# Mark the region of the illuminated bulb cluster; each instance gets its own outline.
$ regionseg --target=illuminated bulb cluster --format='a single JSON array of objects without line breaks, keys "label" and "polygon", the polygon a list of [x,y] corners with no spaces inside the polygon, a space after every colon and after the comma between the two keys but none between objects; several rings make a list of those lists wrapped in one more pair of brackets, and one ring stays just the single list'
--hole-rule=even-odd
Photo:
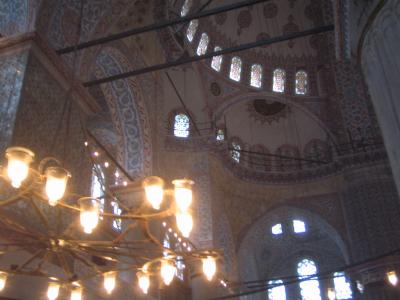
[{"label": "illuminated bulb cluster", "polygon": [[159,177],[155,176],[151,176],[146,178],[143,182],[143,186],[145,191],[147,201],[150,203],[153,208],[154,209],[159,210],[163,200],[164,194],[164,180]]},{"label": "illuminated bulb cluster", "polygon": [[169,286],[172,281],[176,273],[176,268],[174,264],[170,261],[166,259],[164,259],[161,263],[161,276],[165,284],[165,285]]},{"label": "illuminated bulb cluster", "polygon": [[138,279],[138,283],[140,288],[144,294],[147,294],[150,286],[150,278],[149,274],[145,271],[141,272],[138,272],[137,275]]},{"label": "illuminated bulb cluster", "polygon": [[398,278],[396,272],[394,271],[389,271],[391,272],[387,272],[386,275],[388,280],[391,285],[396,286],[398,282]]},{"label": "illuminated bulb cluster", "polygon": [[99,206],[99,200],[90,198],[86,197],[88,198],[82,198],[78,200],[80,205],[80,221],[85,233],[87,234],[91,234],[98,224],[99,220],[100,209]]},{"label": "illuminated bulb cluster", "polygon": [[211,281],[213,278],[216,272],[216,261],[214,257],[209,256],[207,257],[202,259],[203,272],[208,280]]},{"label": "illuminated bulb cluster", "polygon": [[333,288],[329,288],[327,294],[329,300],[335,300],[336,298],[336,293],[334,289]]},{"label": "illuminated bulb cluster", "polygon": [[58,167],[50,167],[45,170],[46,181],[45,190],[48,197],[49,203],[51,206],[55,206],[59,200],[63,197],[66,190],[67,183],[69,178],[71,177],[68,171],[62,168]]},{"label": "illuminated bulb cluster", "polygon": [[116,285],[116,275],[114,272],[104,273],[104,287],[107,293],[110,295],[114,289]]},{"label": "illuminated bulb cluster", "polygon": [[59,294],[60,285],[58,283],[54,282],[50,282],[48,287],[47,296],[49,300],[53,300],[57,299],[57,298]]},{"label": "illuminated bulb cluster", "polygon": [[71,296],[70,300],[82,300],[82,288],[80,287],[77,287],[73,288],[71,292]]},{"label": "illuminated bulb cluster", "polygon": [[189,212],[193,197],[192,189],[193,181],[185,179],[180,180],[174,180],[173,183],[175,187],[174,189],[174,193],[176,204],[177,209],[176,216],[176,223],[178,228],[184,237],[189,237],[191,231],[193,227],[193,220],[191,215]]},{"label": "illuminated bulb cluster", "polygon": [[20,147],[11,147],[6,150],[6,157],[8,161],[7,171],[7,175],[11,181],[11,185],[15,188],[20,188],[23,181],[28,177],[29,173],[29,167],[32,162],[34,158],[34,153],[28,149]]},{"label": "illuminated bulb cluster", "polygon": [[0,272],[0,291],[3,291],[6,285],[7,280],[8,276],[8,274],[4,272]]}]

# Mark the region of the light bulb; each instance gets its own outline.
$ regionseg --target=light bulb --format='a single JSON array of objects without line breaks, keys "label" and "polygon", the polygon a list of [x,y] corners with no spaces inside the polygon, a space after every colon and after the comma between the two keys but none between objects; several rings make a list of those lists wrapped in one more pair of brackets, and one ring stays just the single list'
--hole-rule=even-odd
[{"label": "light bulb", "polygon": [[149,273],[143,272],[138,272],[137,276],[138,278],[138,282],[140,289],[144,292],[142,293],[147,294],[150,286],[150,278],[148,274]]},{"label": "light bulb", "polygon": [[154,209],[159,210],[162,202],[163,200],[164,192],[163,188],[164,186],[164,182],[162,178],[154,176],[151,176],[144,179],[143,183],[143,187],[145,190],[146,198],[147,200],[151,205]]},{"label": "light bulb", "polygon": [[364,292],[364,285],[359,281],[357,281],[356,284],[357,284],[357,288],[362,295]]},{"label": "light bulb", "polygon": [[28,149],[20,147],[11,147],[6,150],[6,157],[8,161],[7,171],[7,175],[11,181],[11,185],[15,188],[19,188],[24,180],[28,177],[29,171],[29,166],[32,161],[34,157],[34,153]]},{"label": "light bulb", "polygon": [[171,183],[173,183],[175,187],[174,192],[176,204],[178,209],[182,212],[186,212],[189,208],[192,202],[193,195],[192,194],[192,186],[194,183],[193,181],[185,179],[181,179],[183,180],[175,180]]},{"label": "light bulb", "polygon": [[0,291],[3,291],[6,285],[8,274],[4,272],[0,272]]},{"label": "light bulb", "polygon": [[82,298],[82,288],[80,287],[75,287],[71,292],[71,296],[70,300],[81,300]]},{"label": "light bulb", "polygon": [[45,170],[46,181],[45,190],[49,200],[49,204],[52,206],[55,206],[59,200],[63,197],[65,192],[68,180],[70,176],[69,172],[63,168],[57,167],[50,167]]},{"label": "light bulb", "polygon": [[395,271],[391,271],[386,273],[387,277],[387,278],[391,285],[396,286],[398,282],[398,278],[396,273]]},{"label": "light bulb", "polygon": [[184,212],[186,213],[177,213],[176,216],[176,220],[177,226],[183,236],[187,238],[189,237],[193,227],[193,221],[192,216],[188,213]]},{"label": "light bulb", "polygon": [[165,285],[169,286],[172,281],[174,277],[176,272],[176,268],[171,262],[167,260],[163,260],[161,264],[161,277],[162,277],[165,284]]},{"label": "light bulb", "polygon": [[114,289],[116,285],[116,274],[113,272],[109,272],[104,274],[104,287],[108,294],[111,294]]},{"label": "light bulb", "polygon": [[336,293],[334,289],[333,288],[329,288],[327,294],[329,300],[335,300],[336,298]]},{"label": "light bulb", "polygon": [[214,257],[208,256],[207,257],[207,258],[202,259],[203,272],[209,281],[211,281],[214,276],[216,272],[216,261]]},{"label": "light bulb", "polygon": [[98,200],[96,200],[89,198],[82,198],[78,200],[80,205],[80,221],[85,233],[89,234],[92,233],[94,228],[98,225],[99,219],[99,204]]},{"label": "light bulb", "polygon": [[48,287],[47,296],[49,300],[53,300],[57,299],[57,298],[59,294],[60,285],[58,283],[54,282],[50,282]]}]

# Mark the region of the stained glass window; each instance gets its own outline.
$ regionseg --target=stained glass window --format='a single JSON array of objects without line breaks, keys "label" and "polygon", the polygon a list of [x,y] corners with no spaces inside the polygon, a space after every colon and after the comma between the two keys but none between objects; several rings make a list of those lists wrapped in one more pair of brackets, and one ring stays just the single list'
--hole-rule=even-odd
[{"label": "stained glass window", "polygon": [[[112,209],[112,213],[115,215],[121,215],[122,211],[118,203],[113,201],[114,202],[111,202]],[[113,219],[113,223],[112,224],[113,228],[119,231],[122,229],[122,220],[120,219]]]},{"label": "stained glass window", "polygon": [[308,259],[304,259],[298,263],[297,268],[297,272],[300,279],[311,278],[308,280],[302,281],[299,283],[301,291],[301,296],[303,300],[321,300],[321,297],[319,284],[318,277],[310,277],[310,275],[317,274],[317,267],[314,261]]},{"label": "stained glass window", "polygon": [[192,0],[185,0],[185,1],[181,9],[181,13],[180,13],[182,17],[186,16],[189,12],[193,2]]},{"label": "stained glass window", "polygon": [[[163,241],[163,247],[167,249],[170,249],[170,241],[168,233],[167,235],[166,233]],[[165,250],[163,252],[163,256],[168,256],[168,254],[169,252]]]},{"label": "stained glass window", "polygon": [[186,35],[189,42],[192,42],[196,33],[199,23],[199,21],[197,20],[191,20],[187,29]]},{"label": "stained glass window", "polygon": [[196,53],[197,53],[198,56],[206,54],[209,42],[209,38],[207,34],[208,33],[202,33],[201,38],[198,45]]},{"label": "stained glass window", "polygon": [[286,294],[285,287],[282,280],[272,280],[268,282],[268,284],[273,286],[276,285],[276,286],[269,289],[268,290],[268,299],[271,300],[286,300]]},{"label": "stained glass window", "polygon": [[[222,55],[218,55],[220,56],[214,56],[212,59],[211,66],[215,71],[219,72],[221,70],[222,60],[223,59]],[[222,50],[222,48],[218,46],[217,45],[214,49],[214,51],[218,51]]]},{"label": "stained glass window", "polygon": [[[96,165],[97,166],[93,166],[92,170],[91,187],[91,197],[95,199],[98,199],[100,204],[100,213],[104,213],[105,202],[104,193],[104,185],[105,177],[103,172],[100,166]],[[103,219],[102,215],[100,218]]]},{"label": "stained glass window", "polygon": [[177,256],[176,259],[176,275],[179,279],[183,281],[184,279],[184,271],[186,266],[185,265],[184,260],[182,256]]},{"label": "stained glass window", "polygon": [[179,137],[185,138],[189,136],[189,128],[190,124],[188,116],[184,114],[178,114],[175,116],[174,123],[174,136]]},{"label": "stained glass window", "polygon": [[295,233],[302,233],[306,232],[306,227],[304,222],[299,220],[293,220],[293,229]]},{"label": "stained glass window", "polygon": [[241,146],[237,143],[233,142],[232,145],[231,155],[232,159],[236,161],[238,164],[240,161],[240,156]]},{"label": "stained glass window", "polygon": [[271,231],[273,235],[279,235],[283,233],[282,226],[282,225],[283,224],[279,223],[271,227]]},{"label": "stained glass window", "polygon": [[240,58],[238,57],[233,57],[231,62],[230,73],[230,77],[231,79],[236,81],[240,81],[241,76],[242,62]]},{"label": "stained glass window", "polygon": [[350,283],[347,279],[344,273],[345,272],[338,272],[334,273],[334,284],[336,296],[336,299],[339,300],[352,299],[352,292]]},{"label": "stained glass window", "polygon": [[304,95],[307,94],[308,84],[308,76],[306,72],[304,71],[298,71],[296,74],[295,86],[295,90],[296,94],[300,95]]},{"label": "stained glass window", "polygon": [[257,88],[260,88],[262,84],[262,66],[258,64],[254,64],[251,68],[251,76],[250,85]]},{"label": "stained glass window", "polygon": [[224,141],[225,137],[225,134],[223,129],[218,129],[217,131],[216,140],[219,141]]},{"label": "stained glass window", "polygon": [[284,70],[280,69],[276,69],[273,73],[273,91],[283,93],[285,89],[285,79],[286,75]]}]

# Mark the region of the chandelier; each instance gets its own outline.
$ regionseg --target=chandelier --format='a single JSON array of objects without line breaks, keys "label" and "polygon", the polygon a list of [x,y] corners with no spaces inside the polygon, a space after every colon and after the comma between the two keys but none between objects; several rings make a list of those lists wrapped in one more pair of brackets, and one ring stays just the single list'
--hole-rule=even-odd
[{"label": "chandelier", "polygon": [[[100,198],[78,195],[68,192],[68,185],[71,175],[55,157],[47,157],[40,161],[36,169],[32,167],[35,155],[31,150],[21,147],[10,147],[6,151],[7,166],[0,166],[0,177],[6,184],[2,186],[11,190],[11,196],[0,201],[1,227],[23,237],[13,244],[25,248],[27,243],[36,251],[26,262],[17,266],[13,265],[8,269],[0,270],[0,291],[4,289],[10,276],[27,275],[45,277],[49,281],[47,295],[49,300],[57,299],[62,288],[70,293],[71,300],[81,300],[85,282],[93,278],[102,278],[105,291],[110,295],[115,289],[119,272],[136,272],[138,285],[144,294],[148,293],[153,278],[160,278],[166,286],[170,285],[176,275],[178,258],[188,263],[201,262],[204,275],[209,281],[213,280],[217,271],[217,261],[220,257],[219,252],[214,250],[198,250],[188,239],[193,228],[193,219],[191,213],[193,198],[193,181],[187,178],[172,180],[172,188],[166,188],[166,183],[162,178],[154,176],[146,177],[140,184],[144,195],[139,208],[125,208],[121,214],[108,213],[101,209]],[[37,232],[27,226],[23,220],[8,217],[6,209],[21,201],[26,201],[30,203],[46,228],[51,228],[46,213],[43,208],[62,211],[79,220],[81,228],[80,233],[56,233],[52,230]],[[166,247],[151,231],[150,222],[160,224],[184,245],[179,251]],[[113,240],[99,240],[99,235],[96,231],[104,220],[123,220],[124,227]],[[83,264],[90,270],[89,274],[80,277],[74,273],[70,261],[77,261]],[[46,262],[54,263],[63,270],[63,276],[51,274],[42,266]],[[129,233],[139,227],[146,240],[135,240],[134,236],[127,240]],[[90,260],[91,256],[99,258],[105,263],[97,264]],[[168,223],[172,218],[178,230],[174,231]],[[115,195],[109,195],[113,201],[119,201]],[[35,260],[39,261],[38,265],[33,267]],[[144,242],[147,246],[139,247]],[[96,150],[95,157],[100,156]],[[35,201],[42,204],[38,206]]]}]

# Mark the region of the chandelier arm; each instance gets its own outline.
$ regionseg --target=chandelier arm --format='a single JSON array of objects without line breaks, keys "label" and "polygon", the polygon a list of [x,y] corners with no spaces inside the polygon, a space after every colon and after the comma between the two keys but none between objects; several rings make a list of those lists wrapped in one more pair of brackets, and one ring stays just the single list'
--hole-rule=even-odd
[{"label": "chandelier arm", "polygon": [[151,241],[157,245],[162,249],[164,249],[164,247],[162,243],[152,234],[150,229],[149,224],[150,223],[146,222],[142,225],[144,225],[145,233],[149,238]]},{"label": "chandelier arm", "polygon": [[[72,251],[69,251],[70,255],[74,257],[76,259],[80,261],[87,266],[93,269],[94,269],[95,273],[98,274],[102,274],[102,273],[96,265],[85,258],[84,258],[80,256],[76,253]],[[81,250],[77,249],[77,253],[78,252]]]},{"label": "chandelier arm", "polygon": [[7,206],[12,204],[20,200],[27,199],[28,199],[25,195],[29,193],[33,187],[31,186],[29,186],[29,187],[23,190],[16,195],[7,199],[3,200],[0,200],[0,208],[4,206]]},{"label": "chandelier arm", "polygon": [[68,262],[67,262],[65,257],[63,253],[59,252],[56,252],[56,255],[59,262],[64,272],[69,278],[73,275],[71,271],[69,265],[68,267]]},{"label": "chandelier arm", "polygon": [[47,219],[43,213],[31,197],[30,202],[31,206],[32,206],[39,217],[44,226],[48,229],[50,229],[50,227]]},{"label": "chandelier arm", "polygon": [[41,272],[43,264],[48,261],[48,257],[51,257],[52,255],[52,253],[50,251],[46,250],[44,255],[34,271],[35,272]]},{"label": "chandelier arm", "polygon": [[42,234],[37,232],[33,232],[27,229],[22,225],[13,221],[10,217],[5,214],[0,209],[0,215],[2,218],[2,220],[0,222],[6,222],[6,223],[11,225],[12,226],[8,226],[5,224],[7,227],[7,229],[18,233],[23,235],[27,236],[36,240],[40,238],[37,237],[43,238],[46,237]]},{"label": "chandelier arm", "polygon": [[20,265],[17,267],[16,271],[17,271],[21,270],[27,266],[37,258],[45,251],[41,249],[37,251],[32,255],[25,261]]},{"label": "chandelier arm", "polygon": [[137,222],[136,222],[132,224],[128,224],[130,225],[120,234],[118,234],[120,235],[111,242],[114,244],[119,244],[131,230],[135,229],[137,225]]}]

